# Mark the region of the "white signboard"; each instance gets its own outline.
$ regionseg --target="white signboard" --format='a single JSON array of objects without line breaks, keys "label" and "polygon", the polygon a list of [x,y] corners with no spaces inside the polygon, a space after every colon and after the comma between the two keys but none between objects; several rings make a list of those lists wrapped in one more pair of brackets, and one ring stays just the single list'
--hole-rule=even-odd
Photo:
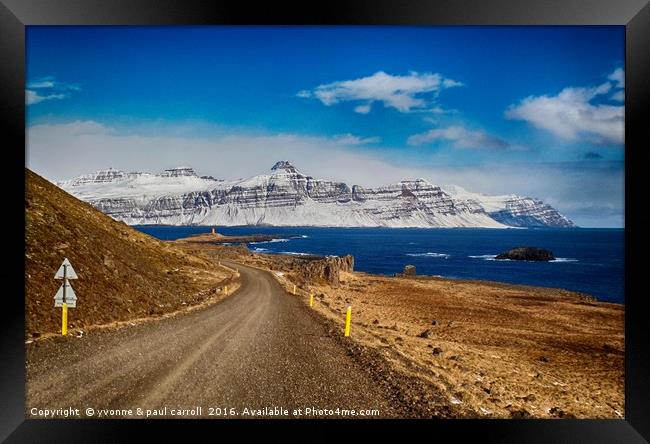
[{"label": "white signboard", "polygon": [[58,270],[55,275],[55,279],[63,279],[65,274],[66,279],[78,279],[77,275],[75,271],[67,258],[66,257]]},{"label": "white signboard", "polygon": [[63,298],[63,291],[65,285],[65,301],[69,309],[70,308],[76,308],[77,297],[71,285],[67,283],[62,284],[56,294],[54,298],[55,302],[55,307],[62,307],[64,301]]}]

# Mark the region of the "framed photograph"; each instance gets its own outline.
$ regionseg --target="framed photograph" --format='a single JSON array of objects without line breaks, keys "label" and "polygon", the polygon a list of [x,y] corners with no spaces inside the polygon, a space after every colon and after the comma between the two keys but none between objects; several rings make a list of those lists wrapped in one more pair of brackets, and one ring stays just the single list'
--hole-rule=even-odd
[{"label": "framed photograph", "polygon": [[648,131],[646,122],[650,7],[645,1],[483,2],[346,2],[308,11],[285,5],[155,1],[128,2],[0,0],[3,124],[8,139],[5,177],[14,229],[8,237],[9,251],[5,276],[15,283],[3,321],[2,438],[9,442],[123,442],[136,430],[174,433],[266,430],[308,438],[316,433],[361,427],[383,434],[408,430],[456,440],[507,442],[648,442],[648,329],[642,308],[643,147]]}]

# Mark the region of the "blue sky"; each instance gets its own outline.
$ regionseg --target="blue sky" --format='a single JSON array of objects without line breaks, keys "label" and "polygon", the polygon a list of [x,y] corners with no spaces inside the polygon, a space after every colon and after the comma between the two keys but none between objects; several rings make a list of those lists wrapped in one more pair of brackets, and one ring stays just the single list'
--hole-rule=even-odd
[{"label": "blue sky", "polygon": [[[269,168],[266,163],[282,154],[314,176],[362,183],[395,180],[398,174],[416,174],[434,182],[452,182],[478,192],[519,192],[548,200],[567,214],[587,226],[623,226],[623,161],[624,27],[27,27],[27,78],[28,166],[55,180],[109,166],[133,170],[156,170],[189,162],[202,173],[218,176],[253,175]],[[226,167],[216,158],[226,158],[236,151],[241,158],[237,165]],[[54,152],[64,150],[75,162],[57,162]],[[581,177],[582,183],[572,182],[571,177]],[[345,161],[355,167],[340,168]]]}]

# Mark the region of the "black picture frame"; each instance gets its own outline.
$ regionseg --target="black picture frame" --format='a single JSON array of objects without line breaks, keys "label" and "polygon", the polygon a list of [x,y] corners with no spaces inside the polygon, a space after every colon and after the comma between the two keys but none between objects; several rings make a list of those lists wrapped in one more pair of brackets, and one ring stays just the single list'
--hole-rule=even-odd
[{"label": "black picture frame", "polygon": [[[5,201],[5,221],[10,221],[4,240],[4,281],[13,284],[3,295],[0,382],[0,438],[9,442],[107,442],[134,440],[134,433],[162,433],[169,440],[179,437],[187,438],[187,430],[206,432],[209,440],[221,438],[224,429],[233,432],[272,429],[285,435],[300,434],[313,439],[335,431],[334,439],[348,441],[340,429],[362,426],[376,433],[404,437],[404,428],[438,441],[445,437],[460,441],[588,443],[605,442],[641,443],[650,440],[650,371],[648,351],[648,325],[643,308],[643,288],[644,256],[649,246],[643,236],[649,217],[643,214],[644,160],[649,129],[647,121],[650,48],[650,6],[646,0],[543,0],[372,1],[355,0],[295,3],[179,0],[0,0],[0,102],[3,142],[1,174]],[[626,30],[626,71],[625,252],[626,276],[625,383],[626,418],[619,420],[405,420],[360,422],[324,420],[278,421],[140,420],[25,420],[25,411],[24,284],[24,243],[19,233],[24,233],[24,214],[23,210],[25,145],[25,25],[175,25],[179,24],[358,25],[624,25]]]}]

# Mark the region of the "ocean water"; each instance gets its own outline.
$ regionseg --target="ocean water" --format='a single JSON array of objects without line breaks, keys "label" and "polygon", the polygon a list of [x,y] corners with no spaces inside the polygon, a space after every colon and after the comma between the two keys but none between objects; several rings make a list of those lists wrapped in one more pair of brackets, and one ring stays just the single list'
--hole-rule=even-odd
[{"label": "ocean water", "polygon": [[[355,270],[379,274],[391,275],[402,271],[405,264],[415,265],[418,274],[435,275],[451,278],[490,280],[509,283],[561,288],[588,293],[603,301],[624,303],[624,229],[420,229],[352,228],[276,227],[216,227],[218,232],[227,235],[265,234],[291,236],[291,238],[248,245],[251,250],[266,253],[337,255],[352,254],[355,258]],[[532,246],[551,250],[559,260],[551,262],[496,261],[494,255],[518,246]],[[134,227],[159,239],[170,240],[210,231],[210,227],[147,226]]]}]

